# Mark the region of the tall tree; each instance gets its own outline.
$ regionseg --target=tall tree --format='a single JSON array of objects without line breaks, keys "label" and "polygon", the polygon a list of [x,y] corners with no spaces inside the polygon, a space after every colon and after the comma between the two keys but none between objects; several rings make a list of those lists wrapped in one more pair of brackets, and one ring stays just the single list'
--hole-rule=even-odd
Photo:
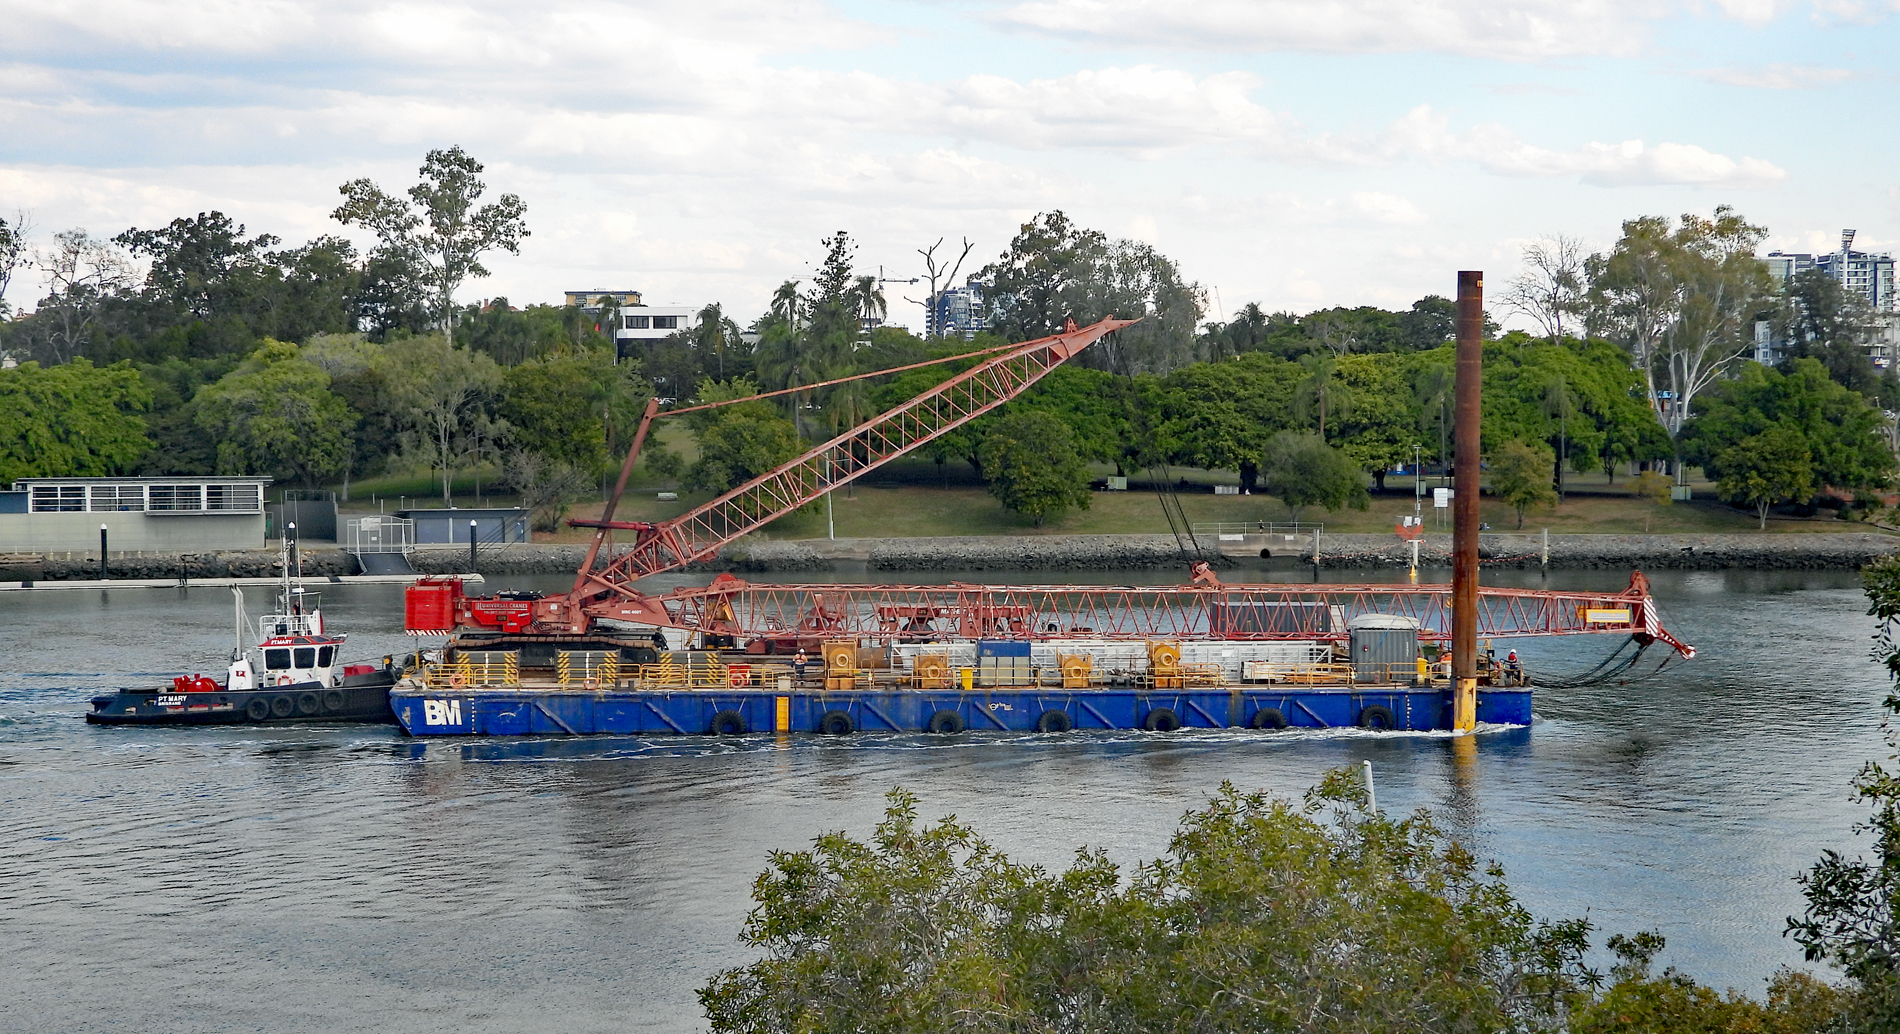
[{"label": "tall tree", "polygon": [[1299,360],[1305,376],[1299,383],[1295,400],[1296,411],[1304,418],[1317,417],[1317,433],[1322,442],[1326,440],[1326,426],[1329,410],[1338,415],[1351,405],[1351,393],[1338,378],[1338,358],[1336,353],[1316,351]]},{"label": "tall tree", "polygon": [[1061,210],[1042,214],[1022,226],[1005,253],[976,275],[989,286],[991,327],[1011,341],[1027,340],[1060,332],[1068,319],[1086,325],[1108,316],[1141,317],[1143,322],[1097,344],[1078,359],[1081,363],[1128,375],[1140,372],[1166,372],[1195,359],[1196,331],[1206,304],[1201,286],[1184,280],[1176,263],[1145,243],[1110,239],[1100,232],[1077,227]]},{"label": "tall tree", "polygon": [[39,304],[35,320],[51,332],[42,337],[54,362],[64,362],[79,355],[105,305],[132,286],[135,280],[131,264],[112,243],[94,238],[81,227],[55,234],[52,247],[37,252],[34,264],[44,275],[51,293]]},{"label": "tall tree", "polygon": [[480,415],[481,407],[497,393],[502,385],[501,370],[486,354],[452,346],[445,335],[431,334],[391,342],[385,348],[383,372],[394,404],[406,423],[418,432],[430,451],[432,463],[440,472],[444,505],[452,501],[452,476],[458,460],[457,445]]},{"label": "tall tree", "polygon": [[479,258],[494,249],[518,255],[520,241],[530,235],[524,219],[526,206],[516,194],[504,193],[494,202],[474,207],[487,187],[478,177],[485,167],[457,146],[428,152],[420,170],[421,182],[407,189],[407,200],[391,195],[365,177],[353,180],[338,188],[346,200],[331,215],[346,226],[359,226],[375,232],[383,248],[420,271],[433,296],[434,309],[448,343],[453,344],[454,293],[465,279],[490,275]]},{"label": "tall tree", "polygon": [[1522,249],[1523,270],[1508,282],[1503,293],[1503,307],[1519,313],[1537,324],[1551,343],[1558,343],[1566,335],[1566,325],[1582,314],[1587,286],[1584,255],[1581,241],[1574,237],[1558,234],[1534,240]]},{"label": "tall tree", "polygon": [[1864,397],[1831,380],[1819,362],[1810,358],[1792,361],[1786,372],[1753,364],[1746,365],[1737,376],[1696,401],[1695,416],[1685,428],[1681,439],[1684,457],[1718,479],[1723,475],[1723,457],[1727,449],[1774,427],[1784,427],[1808,449],[1817,485],[1846,489],[1869,488],[1885,484],[1895,471],[1895,457],[1881,431],[1885,418]]}]

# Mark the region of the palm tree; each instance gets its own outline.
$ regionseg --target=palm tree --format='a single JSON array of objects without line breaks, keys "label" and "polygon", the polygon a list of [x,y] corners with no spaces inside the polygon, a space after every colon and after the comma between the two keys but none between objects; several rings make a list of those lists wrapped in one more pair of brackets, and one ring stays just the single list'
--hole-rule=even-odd
[{"label": "palm tree", "polygon": [[1449,442],[1455,396],[1455,369],[1452,363],[1444,362],[1427,366],[1421,369],[1414,383],[1414,397],[1420,411],[1420,430],[1426,430],[1436,425],[1439,442],[1438,457],[1442,465],[1449,462],[1450,452]]},{"label": "palm tree", "polygon": [[846,296],[847,303],[854,309],[863,326],[881,323],[888,315],[888,306],[881,287],[874,276],[858,276]]},{"label": "palm tree", "polygon": [[770,312],[771,317],[781,321],[795,330],[802,325],[801,317],[804,310],[804,301],[799,291],[799,281],[787,280],[774,293],[771,301]]},{"label": "palm tree", "polygon": [[725,316],[720,303],[712,303],[705,306],[697,315],[697,325],[693,332],[694,347],[702,352],[710,351],[718,358],[719,380],[724,380],[723,360],[727,349],[742,342],[741,332],[735,321]]},{"label": "palm tree", "polygon": [[1313,352],[1301,358],[1300,365],[1308,373],[1296,387],[1296,409],[1302,417],[1311,416],[1316,409],[1319,438],[1324,442],[1326,435],[1326,422],[1329,410],[1340,416],[1350,408],[1350,397],[1345,386],[1336,380],[1337,360],[1334,355],[1324,352]]},{"label": "palm tree", "polygon": [[1564,498],[1564,466],[1567,455],[1567,420],[1574,408],[1573,398],[1563,373],[1554,373],[1546,383],[1541,408],[1546,418],[1558,420],[1559,426],[1559,446],[1556,455],[1555,485],[1560,503]]}]

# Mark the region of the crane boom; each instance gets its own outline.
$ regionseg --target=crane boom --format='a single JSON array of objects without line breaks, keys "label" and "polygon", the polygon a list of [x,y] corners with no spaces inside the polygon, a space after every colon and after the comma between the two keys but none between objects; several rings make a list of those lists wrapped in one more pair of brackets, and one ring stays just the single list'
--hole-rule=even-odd
[{"label": "crane boom", "polygon": [[1089,326],[1028,342],[983,361],[888,412],[875,417],[788,462],[676,518],[648,525],[624,525],[638,534],[634,545],[597,570],[584,570],[575,590],[578,595],[619,594],[641,578],[714,556],[722,546],[806,504],[921,445],[948,432],[1014,398],[1061,363],[1110,332],[1137,321],[1108,318]]},{"label": "crane boom", "polygon": [[[1443,584],[1222,584],[1203,563],[1196,563],[1193,585],[1083,586],[753,584],[724,573],[705,586],[683,587],[663,594],[610,601],[587,609],[592,617],[633,621],[719,636],[783,653],[830,639],[909,641],[980,638],[1154,640],[1347,640],[1351,620],[1364,614],[1411,618],[1423,639],[1444,641],[1450,636],[1451,587]],[[1479,595],[1478,634],[1483,637],[1621,634],[1664,643],[1688,658],[1696,652],[1664,629],[1644,575],[1636,573],[1622,592],[1563,591],[1482,587]],[[449,631],[461,623],[527,632],[536,606],[549,601],[473,600],[461,596],[459,579],[427,579],[411,590],[411,632]],[[413,602],[432,597],[425,614]]]}]

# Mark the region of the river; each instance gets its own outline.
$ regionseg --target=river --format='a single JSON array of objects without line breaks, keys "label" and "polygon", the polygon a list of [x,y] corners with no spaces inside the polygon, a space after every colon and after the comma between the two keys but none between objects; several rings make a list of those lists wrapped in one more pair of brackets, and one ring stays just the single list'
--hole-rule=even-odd
[{"label": "river", "polygon": [[[1533,728],[1484,732],[1468,757],[1434,734],[1210,732],[763,740],[658,739],[408,740],[392,727],[90,728],[80,719],[92,694],[199,670],[218,676],[231,641],[232,595],[216,588],[0,592],[0,1028],[33,1032],[331,1029],[418,1032],[702,1030],[694,990],[716,970],[751,957],[736,938],[768,850],[801,847],[825,830],[867,834],[897,784],[921,795],[926,818],[954,812],[1017,858],[1059,867],[1084,843],[1131,864],[1160,854],[1179,818],[1224,781],[1295,797],[1329,768],[1371,760],[1383,809],[1429,808],[1461,841],[1505,866],[1514,891],[1541,916],[1587,916],[1605,932],[1659,929],[1669,938],[1664,959],[1705,982],[1759,994],[1769,973],[1800,958],[1781,927],[1803,905],[1794,877],[1826,848],[1854,848],[1847,781],[1865,761],[1886,755],[1878,730],[1886,679],[1869,657],[1872,623],[1852,573],[1716,571],[1663,573],[1653,583],[1666,625],[1702,655],[1647,682],[1538,694]],[[400,586],[324,585],[326,617],[362,657],[402,650]],[[1606,637],[1519,642],[1531,668],[1579,672],[1614,647]],[[1620,588],[1608,573],[1551,574],[1552,588]],[[964,580],[1045,582],[1047,575],[986,572]],[[1487,582],[1540,585],[1538,574],[1487,572]],[[558,580],[515,578],[516,587],[558,588]]]}]

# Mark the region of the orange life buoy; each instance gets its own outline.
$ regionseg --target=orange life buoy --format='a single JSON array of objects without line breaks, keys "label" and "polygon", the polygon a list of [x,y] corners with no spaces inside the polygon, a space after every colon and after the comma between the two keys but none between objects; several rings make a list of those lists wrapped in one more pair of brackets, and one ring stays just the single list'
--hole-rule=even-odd
[{"label": "orange life buoy", "polygon": [[467,684],[467,681],[460,673],[450,674],[448,681],[449,688],[458,689],[464,688]]},{"label": "orange life buoy", "polygon": [[583,682],[584,688],[589,691],[596,691],[599,687],[599,679],[592,677],[588,677]]},{"label": "orange life buoy", "polygon": [[276,684],[279,686],[287,686],[293,684],[293,678],[287,674],[283,674],[278,677]]}]

